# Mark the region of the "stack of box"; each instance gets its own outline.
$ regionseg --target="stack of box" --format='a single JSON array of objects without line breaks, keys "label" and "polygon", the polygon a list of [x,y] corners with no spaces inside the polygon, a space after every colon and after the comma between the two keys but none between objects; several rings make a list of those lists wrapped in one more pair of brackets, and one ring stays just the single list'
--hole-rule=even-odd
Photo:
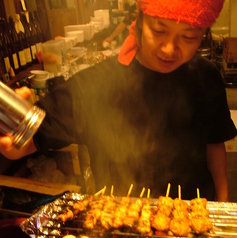
[{"label": "stack of box", "polygon": [[226,62],[233,63],[237,63],[237,37],[226,37],[225,39],[224,37],[223,54],[223,58],[224,58]]},{"label": "stack of box", "polygon": [[225,37],[223,43],[223,59],[221,71],[224,80],[226,84],[226,86],[235,87],[237,87],[237,37]]}]

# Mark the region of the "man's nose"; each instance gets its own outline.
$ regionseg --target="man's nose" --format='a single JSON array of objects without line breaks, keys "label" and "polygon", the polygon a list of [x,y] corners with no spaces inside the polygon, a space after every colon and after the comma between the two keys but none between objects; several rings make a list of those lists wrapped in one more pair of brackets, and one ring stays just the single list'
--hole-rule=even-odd
[{"label": "man's nose", "polygon": [[173,38],[169,39],[166,40],[168,41],[163,42],[161,48],[162,52],[168,55],[172,55],[178,47],[177,39]]}]

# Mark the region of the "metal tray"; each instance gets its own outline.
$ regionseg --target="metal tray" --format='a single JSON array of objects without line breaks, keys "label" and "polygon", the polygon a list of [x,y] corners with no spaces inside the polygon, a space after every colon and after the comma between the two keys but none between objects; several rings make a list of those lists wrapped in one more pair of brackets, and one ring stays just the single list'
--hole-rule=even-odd
[{"label": "metal tray", "polygon": [[[57,219],[58,214],[71,207],[77,201],[87,198],[89,195],[80,195],[82,194],[68,192],[63,195],[54,201],[45,205],[37,212],[23,222],[20,227],[28,235],[33,238],[39,237],[42,238],[56,238],[71,234],[77,237],[121,237],[155,237],[153,238],[166,237],[173,238],[177,236],[167,234],[157,235],[143,235],[131,232],[119,231],[105,231],[99,230],[86,231],[77,224],[84,222],[79,220],[75,221],[74,220],[64,223],[58,220]],[[202,238],[211,237],[237,237],[237,203],[211,202],[207,202],[207,208],[210,212],[209,218],[213,225],[213,231],[204,234],[198,235],[192,232],[187,237],[204,237]],[[158,199],[150,199],[150,203],[153,210],[157,205]],[[131,201],[137,199],[131,197]],[[118,201],[122,198],[117,196]]]}]

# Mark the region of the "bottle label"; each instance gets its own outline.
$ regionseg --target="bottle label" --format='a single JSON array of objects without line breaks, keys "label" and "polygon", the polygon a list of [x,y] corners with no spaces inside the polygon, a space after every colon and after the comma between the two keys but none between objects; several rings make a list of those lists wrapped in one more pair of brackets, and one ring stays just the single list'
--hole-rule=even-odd
[{"label": "bottle label", "polygon": [[23,50],[18,52],[19,56],[20,64],[21,66],[25,66],[26,64],[26,59],[24,51]]},{"label": "bottle label", "polygon": [[19,69],[19,65],[17,57],[17,54],[16,53],[12,54],[12,56],[14,65],[14,69]]},{"label": "bottle label", "polygon": [[32,45],[31,47],[31,51],[33,60],[36,59],[36,45]]},{"label": "bottle label", "polygon": [[4,57],[4,60],[6,72],[9,72],[11,66],[10,63],[9,57]]},{"label": "bottle label", "polygon": [[37,43],[36,46],[36,52],[42,52],[42,43],[40,42],[41,43]]},{"label": "bottle label", "polygon": [[26,56],[26,61],[27,63],[31,63],[32,62],[31,51],[30,53],[30,48],[26,48],[25,50],[24,48],[25,58]]}]

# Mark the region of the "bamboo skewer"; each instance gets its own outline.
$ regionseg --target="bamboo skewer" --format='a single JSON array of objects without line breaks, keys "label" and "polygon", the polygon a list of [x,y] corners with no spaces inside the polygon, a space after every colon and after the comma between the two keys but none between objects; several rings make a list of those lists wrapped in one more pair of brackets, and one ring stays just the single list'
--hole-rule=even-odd
[{"label": "bamboo skewer", "polygon": [[111,193],[110,191],[111,198],[113,196],[114,186],[112,184],[111,189]]},{"label": "bamboo skewer", "polygon": [[197,197],[199,200],[200,196],[200,192],[198,187],[197,189]]},{"label": "bamboo skewer", "polygon": [[181,187],[182,186],[178,185],[178,197],[181,201]]},{"label": "bamboo skewer", "polygon": [[133,184],[131,184],[128,192],[127,197],[129,197],[133,188]]},{"label": "bamboo skewer", "polygon": [[100,190],[96,193],[94,195],[95,197],[98,196],[104,192],[106,186]]},{"label": "bamboo skewer", "polygon": [[150,189],[148,189],[147,195],[147,199],[151,198],[150,197]]},{"label": "bamboo skewer", "polygon": [[169,195],[171,184],[169,182],[168,184],[166,193],[166,197],[169,197]]},{"label": "bamboo skewer", "polygon": [[140,198],[142,198],[145,191],[145,190],[144,186],[140,194]]}]

